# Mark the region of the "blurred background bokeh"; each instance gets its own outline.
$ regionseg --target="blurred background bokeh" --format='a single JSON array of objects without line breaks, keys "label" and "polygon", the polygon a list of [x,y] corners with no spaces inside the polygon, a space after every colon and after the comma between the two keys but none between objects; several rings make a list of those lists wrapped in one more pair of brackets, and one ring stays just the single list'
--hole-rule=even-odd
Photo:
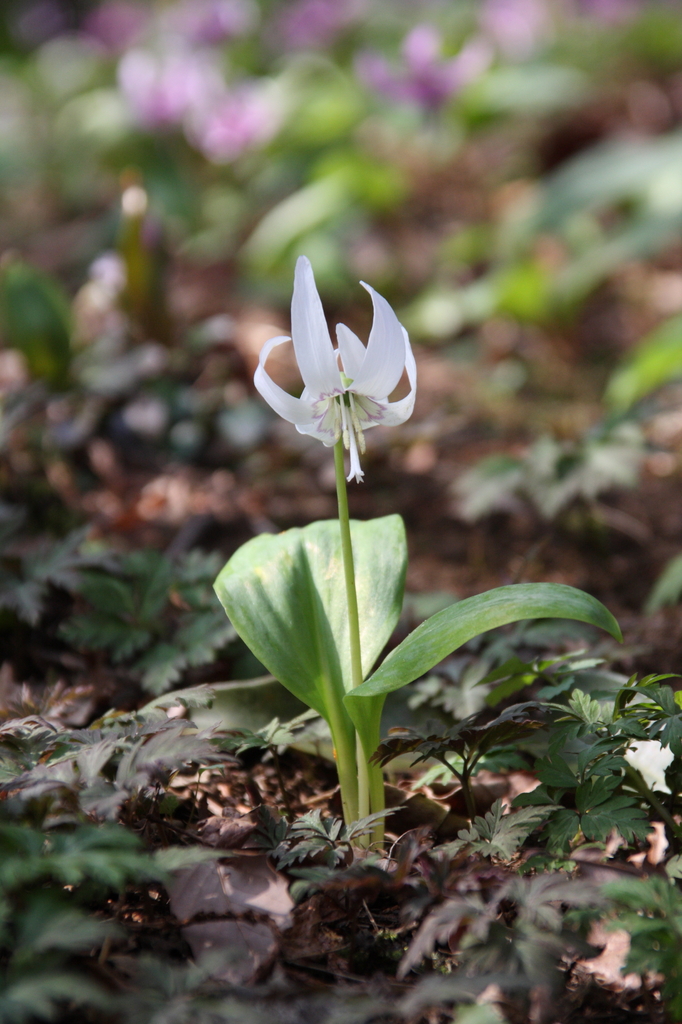
[{"label": "blurred background bokeh", "polygon": [[[287,331],[293,266],[301,252],[310,257],[331,324],[341,319],[366,338],[372,312],[358,281],[367,280],[391,301],[414,341],[420,376],[416,414],[402,429],[368,434],[367,482],[350,496],[359,518],[400,510],[406,517],[413,553],[410,589],[463,595],[502,582],[544,578],[585,586],[624,612],[639,612],[662,568],[682,547],[680,455],[682,416],[682,4],[672,0],[4,0],[0,17],[0,338],[1,626],[14,646],[15,674],[35,677],[44,661],[65,671],[64,637],[81,649],[112,649],[68,618],[88,600],[77,567],[162,548],[171,560],[200,547],[230,552],[252,534],[335,515],[331,452],[276,419],[251,387],[259,349],[269,336]],[[679,599],[682,571],[673,572],[648,608]],[[202,655],[191,655],[149,688],[173,685]],[[283,355],[275,372],[292,391],[301,386],[293,363]],[[133,579],[149,575],[153,560],[111,569]],[[41,630],[43,653],[25,653],[30,630]],[[204,650],[208,660],[226,639],[219,631]],[[65,544],[47,568],[43,553]],[[194,569],[206,585],[214,568]]]}]

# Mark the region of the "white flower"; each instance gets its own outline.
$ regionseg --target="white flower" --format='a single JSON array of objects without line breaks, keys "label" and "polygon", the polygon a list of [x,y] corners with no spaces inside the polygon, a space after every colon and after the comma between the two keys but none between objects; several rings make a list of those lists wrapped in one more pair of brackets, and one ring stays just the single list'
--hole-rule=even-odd
[{"label": "white flower", "polygon": [[[270,338],[261,351],[254,382],[261,395],[280,416],[294,424],[299,432],[315,436],[328,446],[334,445],[341,437],[350,454],[349,480],[354,477],[359,483],[363,477],[359,455],[365,451],[364,431],[376,425],[398,425],[410,417],[414,407],[416,384],[416,365],[407,334],[387,301],[368,285],[362,283],[373,299],[374,316],[367,346],[344,324],[337,325],[338,349],[333,348],[309,259],[301,255],[296,264],[291,313],[291,337]],[[273,348],[292,339],[299,369],[305,386],[300,398],[294,398],[273,382],[265,370],[265,363]],[[390,403],[388,397],[398,384],[405,368],[407,373],[410,389],[408,396]]]},{"label": "white flower", "polygon": [[674,759],[674,755],[669,746],[663,746],[658,740],[639,740],[632,743],[624,755],[625,760],[641,774],[645,782],[650,789],[669,794],[671,791],[665,780],[665,771]]}]

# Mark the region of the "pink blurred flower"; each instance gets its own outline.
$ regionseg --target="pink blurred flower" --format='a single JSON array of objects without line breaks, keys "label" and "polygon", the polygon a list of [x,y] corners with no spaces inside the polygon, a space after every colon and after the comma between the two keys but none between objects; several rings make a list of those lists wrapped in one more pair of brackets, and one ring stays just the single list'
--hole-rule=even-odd
[{"label": "pink blurred flower", "polygon": [[144,127],[155,129],[180,125],[189,115],[199,116],[213,104],[224,88],[221,75],[208,55],[177,49],[158,55],[148,50],[134,49],[127,52],[119,63],[118,74],[119,85],[137,121]]},{"label": "pink blurred flower", "polygon": [[607,24],[615,24],[626,21],[636,15],[643,5],[640,0],[578,0],[578,6],[581,12]]},{"label": "pink blurred flower", "polygon": [[364,0],[294,0],[283,9],[277,23],[275,41],[279,47],[283,46],[287,49],[310,49],[323,48],[333,43],[337,36],[347,28],[363,11],[366,5]]},{"label": "pink blurred flower", "polygon": [[481,8],[479,17],[482,30],[495,42],[502,54],[512,59],[522,60],[531,56],[537,48],[551,34],[551,26],[546,5],[540,0],[485,0]]},{"label": "pink blurred flower", "polygon": [[256,23],[258,11],[253,0],[184,0],[172,14],[172,19],[186,39],[197,45],[215,45],[231,38],[243,35],[249,31]]},{"label": "pink blurred flower", "polygon": [[134,3],[129,0],[107,0],[89,13],[84,21],[83,28],[84,33],[109,52],[120,53],[134,43],[139,37],[148,19],[148,14],[139,3]]},{"label": "pink blurred flower", "polygon": [[356,67],[359,77],[370,87],[394,100],[414,103],[428,110],[437,109],[486,70],[492,59],[491,47],[482,37],[476,37],[467,42],[453,59],[442,59],[442,40],[437,28],[428,24],[419,24],[405,37],[402,48],[403,66],[397,71],[380,54],[367,51],[357,56]]},{"label": "pink blurred flower", "polygon": [[221,98],[198,117],[188,129],[188,137],[209,160],[216,163],[228,163],[238,158],[245,151],[265,145],[275,135],[281,124],[280,112],[268,90],[254,82],[242,82],[229,91],[225,91]]}]

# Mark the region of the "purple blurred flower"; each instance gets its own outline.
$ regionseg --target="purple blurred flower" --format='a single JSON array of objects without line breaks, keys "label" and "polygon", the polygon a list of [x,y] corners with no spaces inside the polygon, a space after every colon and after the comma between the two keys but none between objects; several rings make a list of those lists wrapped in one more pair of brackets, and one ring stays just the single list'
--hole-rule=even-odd
[{"label": "purple blurred flower", "polygon": [[127,52],[119,63],[118,74],[119,85],[137,121],[146,128],[160,128],[180,125],[189,115],[200,116],[209,109],[222,93],[224,87],[221,75],[208,55],[178,49],[159,55],[143,49],[134,49]]},{"label": "purple blurred flower", "polygon": [[107,51],[113,53],[120,53],[134,43],[139,37],[147,21],[147,14],[140,5],[129,0],[107,0],[87,15],[83,27],[84,33]]},{"label": "purple blurred flower", "polygon": [[551,27],[546,6],[541,0],[485,0],[480,11],[479,19],[482,29],[495,43],[503,55],[512,59],[522,60],[531,56],[540,44],[550,35]]},{"label": "purple blurred flower", "polygon": [[642,6],[641,0],[578,0],[578,6],[581,12],[607,24],[616,24],[627,20],[635,16]]},{"label": "purple blurred flower", "polygon": [[93,261],[88,272],[90,280],[96,283],[106,295],[114,299],[122,292],[126,282],[126,275],[125,266],[121,257],[117,252],[108,251],[103,253]]},{"label": "purple blurred flower", "polygon": [[236,159],[245,151],[264,145],[275,135],[281,124],[280,112],[268,90],[255,82],[242,82],[230,91],[226,91],[219,100],[203,112],[188,129],[188,137],[207,158],[216,163],[228,163]]},{"label": "purple blurred flower", "polygon": [[455,57],[447,60],[441,59],[442,39],[436,28],[428,24],[419,24],[404,38],[402,49],[403,67],[397,72],[380,54],[366,51],[358,56],[355,66],[359,77],[370,87],[394,100],[414,103],[428,110],[436,110],[487,69],[492,59],[491,47],[482,37],[475,37],[465,44]]},{"label": "purple blurred flower", "polygon": [[252,0],[184,0],[176,10],[172,12],[172,19],[179,30],[190,43],[197,45],[215,45],[234,37],[244,35],[253,27],[257,20],[258,10]]},{"label": "purple blurred flower", "polygon": [[57,0],[34,0],[23,5],[10,20],[10,30],[14,38],[22,45],[37,46],[59,34],[69,28],[69,20],[62,4]]},{"label": "purple blurred flower", "polygon": [[275,42],[287,49],[314,49],[328,47],[345,28],[362,14],[366,5],[364,0],[293,0],[281,13],[277,23]]}]

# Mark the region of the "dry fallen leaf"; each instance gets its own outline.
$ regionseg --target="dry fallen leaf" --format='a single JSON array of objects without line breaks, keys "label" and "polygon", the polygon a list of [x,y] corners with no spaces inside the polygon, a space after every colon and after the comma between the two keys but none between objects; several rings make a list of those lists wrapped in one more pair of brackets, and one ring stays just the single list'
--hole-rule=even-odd
[{"label": "dry fallen leaf", "polygon": [[273,960],[279,948],[278,938],[268,923],[234,920],[220,920],[190,924],[183,929],[182,934],[190,946],[195,960],[210,952],[225,953],[225,963],[211,974],[215,979],[232,984],[244,984],[254,980]]},{"label": "dry fallen leaf", "polygon": [[244,816],[227,817],[214,815],[204,820],[201,829],[201,835],[204,842],[221,849],[236,849],[242,847],[244,843],[253,833],[258,825]]},{"label": "dry fallen leaf", "polygon": [[647,839],[650,848],[645,858],[649,864],[655,865],[663,862],[669,845],[665,832],[665,826],[663,822],[655,821],[652,824],[652,831],[648,834]]},{"label": "dry fallen leaf", "polygon": [[336,903],[323,894],[317,894],[295,907],[293,926],[283,938],[283,952],[287,959],[299,961],[311,957],[315,958],[342,948],[348,941],[341,935],[336,933],[330,926],[333,922],[345,919],[345,913]]},{"label": "dry fallen leaf", "polygon": [[[216,979],[240,985],[255,980],[273,960],[279,948],[279,931],[291,927],[293,905],[286,880],[270,866],[265,856],[244,856],[232,858],[225,864],[205,863],[177,872],[168,888],[172,913],[184,924],[182,933],[196,957],[209,952],[225,953],[225,963],[213,974]],[[262,921],[244,920],[244,915],[256,913],[268,918]],[[198,915],[215,915],[216,920],[194,921]]]},{"label": "dry fallen leaf", "polygon": [[282,931],[291,925],[291,914],[294,904],[289,894],[287,880],[270,866],[265,856],[232,859],[217,866],[223,890],[231,912],[240,913],[247,910],[258,911],[268,915]]},{"label": "dry fallen leaf", "polygon": [[291,922],[290,913],[293,907],[286,879],[270,866],[264,855],[235,857],[224,863],[205,863],[177,872],[169,890],[171,910],[181,922],[189,922],[199,914],[211,914],[230,917],[252,911],[269,916],[280,930],[289,927]]},{"label": "dry fallen leaf", "polygon": [[594,946],[603,946],[601,953],[595,958],[578,960],[578,964],[586,973],[594,976],[597,981],[618,991],[626,989],[639,989],[642,979],[636,974],[632,973],[625,975],[621,974],[630,949],[630,934],[623,929],[607,930],[602,922],[594,922],[587,940]]}]

